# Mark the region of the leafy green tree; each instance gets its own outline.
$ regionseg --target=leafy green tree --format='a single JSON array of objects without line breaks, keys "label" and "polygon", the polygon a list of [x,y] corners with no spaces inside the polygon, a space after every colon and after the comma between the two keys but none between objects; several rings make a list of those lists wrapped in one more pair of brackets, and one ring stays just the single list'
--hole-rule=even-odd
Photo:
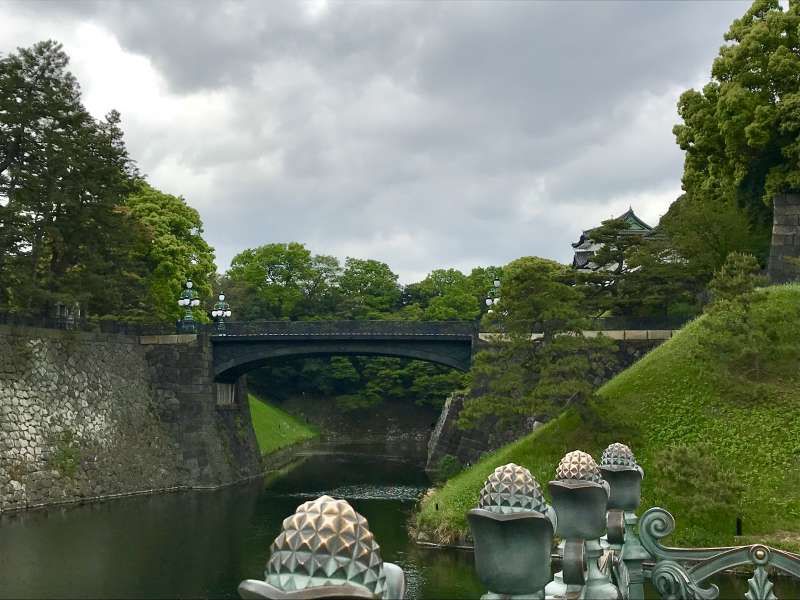
[{"label": "leafy green tree", "polygon": [[649,239],[643,244],[631,250],[626,259],[630,268],[626,278],[622,282],[616,310],[621,314],[637,316],[693,316],[700,312],[700,298],[705,281],[693,263],[684,258],[673,246],[670,240],[662,236],[657,236]]},{"label": "leafy green tree", "polygon": [[[689,230],[685,237],[696,242],[703,242],[706,217],[714,215],[696,207],[695,203],[723,205],[724,231],[742,230],[732,207],[741,208],[751,229],[745,239],[752,239],[752,247],[743,248],[716,241],[716,259],[712,266],[717,269],[730,251],[749,251],[763,261],[766,256],[771,220],[771,199],[779,192],[800,190],[800,29],[800,3],[792,0],[785,11],[778,0],[756,0],[742,18],[735,20],[725,36],[726,42],[712,66],[712,80],[700,91],[688,90],[681,96],[678,107],[683,123],[675,126],[674,131],[678,144],[686,152],[683,185],[688,197],[687,210],[679,227],[672,227],[670,233],[681,244],[676,230]],[[710,255],[714,254],[714,245],[704,245],[703,250]]]},{"label": "leafy green tree", "polygon": [[591,239],[600,246],[591,261],[598,267],[594,271],[580,274],[579,279],[586,289],[587,306],[595,316],[600,316],[607,312],[627,314],[630,297],[625,293],[625,283],[635,268],[630,261],[631,254],[640,248],[645,243],[644,236],[629,233],[629,224],[622,218],[603,221],[600,226],[591,232]]},{"label": "leafy green tree", "polygon": [[582,306],[583,297],[580,289],[571,283],[573,275],[570,269],[554,261],[535,257],[523,257],[508,264],[503,268],[502,293],[500,308],[505,331],[516,336],[527,336],[535,329],[549,339],[559,332],[580,332],[586,323]]},{"label": "leafy green tree", "polygon": [[213,250],[202,237],[203,228],[199,213],[187,204],[183,198],[161,192],[144,182],[140,182],[136,191],[126,199],[124,207],[143,229],[149,241],[146,256],[148,266],[145,285],[151,297],[148,317],[168,321],[173,320],[182,316],[182,309],[175,303],[186,280],[191,279],[201,298],[214,298],[211,277],[215,270]]},{"label": "leafy green tree", "polygon": [[760,265],[755,257],[751,255],[733,252],[729,254],[724,264],[715,274],[709,285],[709,290],[714,302],[724,301],[743,300],[752,295],[757,287],[767,284],[767,278],[762,274]]},{"label": "leafy green tree", "polygon": [[[482,312],[490,310],[485,303],[487,296],[491,290],[498,291],[494,287],[495,280],[503,280],[503,267],[489,266],[491,267],[477,267],[473,269],[467,277],[467,283],[468,289],[475,299]],[[502,295],[502,286],[499,291]]]},{"label": "leafy green tree", "polygon": [[434,298],[443,296],[451,292],[461,292],[466,291],[468,281],[466,276],[457,269],[437,269],[432,271],[417,285],[421,298],[428,301]]},{"label": "leafy green tree", "polygon": [[432,299],[424,313],[425,320],[458,320],[465,321],[477,319],[481,312],[481,308],[474,296],[466,292],[449,292],[442,296],[438,296]]},{"label": "leafy green tree", "polygon": [[700,348],[709,355],[709,363],[719,366],[722,376],[716,377],[732,398],[759,391],[751,385],[741,385],[741,380],[761,382],[783,373],[800,359],[800,348],[796,341],[800,333],[800,328],[796,324],[800,318],[800,307],[783,299],[767,302],[767,292],[759,287],[767,282],[756,258],[749,254],[731,253],[724,264],[717,272],[709,285],[712,300],[701,323],[707,334],[700,339]]},{"label": "leafy green tree", "polygon": [[104,120],[95,120],[82,105],[79,84],[67,69],[69,61],[60,44],[48,40],[0,58],[0,302],[7,308],[20,312],[46,313],[55,302],[78,303],[96,314],[120,314],[144,306],[146,291],[136,282],[141,260],[137,250],[142,241],[134,224],[119,208],[133,187],[136,171],[125,147],[118,113],[111,110]]},{"label": "leafy green tree", "polygon": [[[583,313],[581,290],[573,284],[571,270],[553,261],[534,257],[523,257],[505,266],[499,315],[500,325],[506,336],[495,341],[488,350],[477,354],[469,377],[470,395],[459,418],[459,426],[472,429],[492,419],[499,428],[513,426],[522,417],[535,416],[546,419],[570,404],[584,408],[592,396],[595,382],[601,379],[613,362],[614,343],[606,337],[587,338],[581,333],[586,323]],[[537,342],[531,339],[531,333],[544,334]]]},{"label": "leafy green tree", "polygon": [[235,300],[241,319],[297,319],[328,316],[335,305],[336,284],[340,269],[338,262],[335,258],[327,256],[313,256],[303,244],[293,242],[285,244],[276,243],[245,250],[234,257],[227,275],[230,285],[231,302]]},{"label": "leafy green tree", "polygon": [[475,320],[481,313],[482,301],[476,296],[472,280],[456,269],[438,269],[433,271],[421,282],[408,285],[404,288],[404,315],[416,315],[416,319],[435,320]]},{"label": "leafy green tree", "polygon": [[734,202],[726,201],[721,195],[691,196],[684,194],[671,205],[666,215],[662,217],[659,227],[666,235],[677,254],[687,262],[691,271],[707,282],[716,270],[720,268],[731,252],[760,252],[763,258],[769,243],[770,229],[753,225],[745,211]]},{"label": "leafy green tree", "polygon": [[371,259],[347,258],[339,282],[339,287],[342,297],[344,315],[348,318],[359,319],[369,319],[384,318],[390,313],[400,307],[401,291],[397,282],[398,277],[385,263]]}]

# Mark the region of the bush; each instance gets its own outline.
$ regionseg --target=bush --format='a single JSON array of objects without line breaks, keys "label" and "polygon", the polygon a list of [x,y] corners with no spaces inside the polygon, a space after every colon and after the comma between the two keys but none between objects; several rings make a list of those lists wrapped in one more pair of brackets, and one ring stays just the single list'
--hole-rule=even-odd
[{"label": "bush", "polygon": [[443,481],[455,476],[462,471],[463,467],[459,460],[454,455],[446,454],[439,460],[433,477],[438,481]]}]

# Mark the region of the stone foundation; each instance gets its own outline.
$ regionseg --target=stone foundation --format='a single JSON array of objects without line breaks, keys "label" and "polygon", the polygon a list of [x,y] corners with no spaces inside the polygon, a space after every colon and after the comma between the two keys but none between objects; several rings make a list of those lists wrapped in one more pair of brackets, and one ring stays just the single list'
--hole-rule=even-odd
[{"label": "stone foundation", "polygon": [[[454,457],[463,465],[470,465],[476,462],[485,454],[491,452],[528,434],[541,424],[534,416],[521,419],[516,427],[501,431],[496,428],[495,422],[489,419],[474,429],[464,430],[458,428],[457,421],[467,396],[457,392],[448,398],[429,441],[426,470],[435,472],[443,456],[450,455]],[[618,373],[631,365],[653,348],[664,342],[669,336],[663,335],[655,338],[637,340],[632,336],[625,341],[617,341],[617,366],[606,373],[604,378],[594,382],[598,387]]]},{"label": "stone foundation", "polygon": [[774,210],[772,238],[768,270],[770,281],[774,283],[783,283],[800,280],[800,194],[782,194],[775,197],[773,206]]},{"label": "stone foundation", "polygon": [[221,486],[260,472],[260,462],[251,425],[244,381],[239,382],[234,405],[218,408],[215,385],[211,378],[210,344],[200,336],[183,336],[168,343],[141,344],[138,337],[63,331],[0,327],[0,511],[94,498],[179,488]]}]

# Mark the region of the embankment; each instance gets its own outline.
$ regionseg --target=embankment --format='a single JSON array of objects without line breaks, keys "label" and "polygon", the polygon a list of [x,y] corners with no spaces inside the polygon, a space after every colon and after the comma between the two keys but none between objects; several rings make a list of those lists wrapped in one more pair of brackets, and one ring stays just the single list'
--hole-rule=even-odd
[{"label": "embankment", "polygon": [[240,400],[246,391],[243,380],[236,387],[234,401],[220,407],[211,374],[210,343],[201,336],[169,336],[162,340],[95,333],[0,327],[0,511],[23,509],[41,505],[179,488],[221,486],[260,473],[260,460],[252,430],[248,403]]},{"label": "embankment", "polygon": [[[789,549],[800,549],[800,370],[795,359],[785,360],[800,334],[800,285],[768,288],[765,301],[752,304],[759,323],[774,323],[780,326],[742,331],[744,358],[761,364],[763,375],[756,377],[738,375],[725,365],[729,355],[709,351],[708,336],[727,336],[726,315],[717,317],[723,326],[717,330],[704,328],[700,320],[690,323],[674,337],[600,388],[600,400],[580,413],[572,409],[526,437],[495,452],[452,479],[424,500],[415,525],[421,538],[442,544],[463,541],[469,533],[464,513],[475,505],[484,480],[495,467],[512,461],[527,467],[542,484],[550,480],[563,453],[580,448],[598,457],[604,447],[615,440],[630,444],[645,472],[642,507],[661,506],[673,512],[678,525],[670,543],[688,545],[729,545],[759,540]],[[736,537],[736,517],[742,518],[744,537]],[[738,348],[732,340],[719,340],[723,347]]]}]

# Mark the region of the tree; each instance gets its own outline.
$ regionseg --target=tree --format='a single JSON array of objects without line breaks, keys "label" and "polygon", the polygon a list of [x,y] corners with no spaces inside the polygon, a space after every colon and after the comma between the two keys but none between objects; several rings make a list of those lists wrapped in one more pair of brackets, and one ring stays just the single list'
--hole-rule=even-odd
[{"label": "tree", "polygon": [[127,251],[141,242],[132,222],[118,208],[132,188],[136,170],[125,149],[119,114],[111,110],[104,120],[96,121],[82,105],[78,83],[67,69],[69,60],[59,43],[46,40],[0,59],[0,274],[0,302],[13,311],[44,313],[55,303],[78,303],[98,314],[118,313],[142,304],[142,289],[126,274],[139,268],[137,254]]},{"label": "tree", "polygon": [[[403,291],[403,316],[414,316],[418,319],[435,320],[474,320],[481,314],[482,300],[476,297],[472,280],[456,269],[437,269],[429,273],[422,282],[406,285]],[[485,295],[485,290],[480,293]]]},{"label": "tree", "polygon": [[423,313],[426,320],[437,320],[441,321],[448,320],[467,321],[476,319],[481,314],[481,308],[474,296],[464,291],[452,291],[436,297],[432,298],[428,306]]},{"label": "tree", "polygon": [[245,250],[234,257],[227,275],[230,284],[231,302],[235,301],[242,319],[288,319],[319,318],[329,315],[335,303],[332,297],[337,293],[335,287],[340,269],[338,261],[332,256],[313,256],[303,244],[292,242],[285,244],[276,243]]},{"label": "tree", "polygon": [[534,328],[548,339],[554,337],[557,332],[580,332],[585,324],[584,315],[581,304],[583,299],[581,290],[572,284],[572,273],[567,267],[551,260],[534,257],[524,257],[511,262],[503,268],[502,294],[500,309],[505,330],[512,335],[528,337]]},{"label": "tree", "polygon": [[701,196],[695,197],[684,194],[671,205],[666,215],[662,217],[659,227],[668,238],[675,250],[689,265],[692,271],[707,282],[716,270],[720,268],[731,252],[761,252],[762,260],[769,244],[769,229],[753,225],[745,211],[734,202],[727,201],[720,195]]},{"label": "tree", "polygon": [[630,225],[622,218],[603,221],[599,227],[591,231],[591,240],[600,246],[591,261],[597,266],[592,272],[580,273],[579,279],[586,288],[587,305],[595,316],[600,316],[607,312],[628,315],[630,298],[625,294],[625,282],[635,269],[630,260],[631,254],[646,243],[642,235],[628,233]]},{"label": "tree", "polygon": [[126,199],[124,206],[128,213],[143,229],[149,241],[145,253],[147,264],[146,285],[150,298],[150,306],[147,317],[159,320],[170,321],[182,316],[182,309],[175,303],[186,280],[191,279],[200,296],[206,298],[215,297],[210,276],[215,272],[214,251],[202,237],[203,228],[199,213],[187,204],[183,198],[164,193],[141,181],[135,192]]},{"label": "tree", "polygon": [[726,262],[715,274],[709,285],[709,289],[713,302],[741,300],[745,301],[753,294],[757,287],[766,284],[767,280],[762,274],[760,266],[756,258],[751,255],[732,252],[727,258]]},{"label": "tree", "polygon": [[[613,362],[614,343],[606,337],[587,338],[581,333],[586,323],[583,314],[581,290],[573,284],[571,271],[565,266],[549,260],[533,257],[523,257],[505,266],[503,270],[502,299],[498,313],[499,324],[506,335],[493,343],[489,350],[477,354],[469,376],[470,395],[459,418],[460,427],[473,428],[492,418],[500,428],[512,426],[524,417],[548,418],[569,405],[584,407],[592,396],[595,382],[602,377]],[[536,342],[531,339],[531,333],[542,333],[543,337]]]},{"label": "tree", "polygon": [[373,259],[360,259],[348,257],[345,262],[345,266],[339,281],[339,286],[342,296],[344,314],[347,318],[366,319],[383,318],[400,307],[401,292],[397,282],[398,276],[392,272],[387,264]]},{"label": "tree", "polygon": [[645,243],[629,251],[626,259],[630,268],[626,278],[621,283],[621,288],[618,298],[617,310],[621,313],[636,316],[693,316],[700,311],[699,300],[705,281],[695,266],[676,250],[669,239],[663,236],[654,236]]},{"label": "tree", "polygon": [[[683,180],[683,187],[687,194],[685,218],[675,225],[670,233],[676,240],[678,231],[686,231],[686,238],[702,241],[709,211],[697,208],[695,204],[722,206],[725,220],[730,229],[742,229],[741,223],[737,223],[734,208],[742,210],[749,225],[749,248],[732,247],[728,244],[717,244],[714,268],[718,268],[729,251],[749,251],[764,262],[768,247],[772,197],[779,192],[800,190],[800,42],[800,3],[792,0],[785,11],[777,0],[756,0],[742,18],[735,20],[725,36],[727,44],[721,48],[712,68],[712,80],[700,91],[689,89],[681,97],[677,108],[684,123],[674,126],[674,132],[679,146],[686,152]],[[702,245],[712,255],[714,245]]]}]

